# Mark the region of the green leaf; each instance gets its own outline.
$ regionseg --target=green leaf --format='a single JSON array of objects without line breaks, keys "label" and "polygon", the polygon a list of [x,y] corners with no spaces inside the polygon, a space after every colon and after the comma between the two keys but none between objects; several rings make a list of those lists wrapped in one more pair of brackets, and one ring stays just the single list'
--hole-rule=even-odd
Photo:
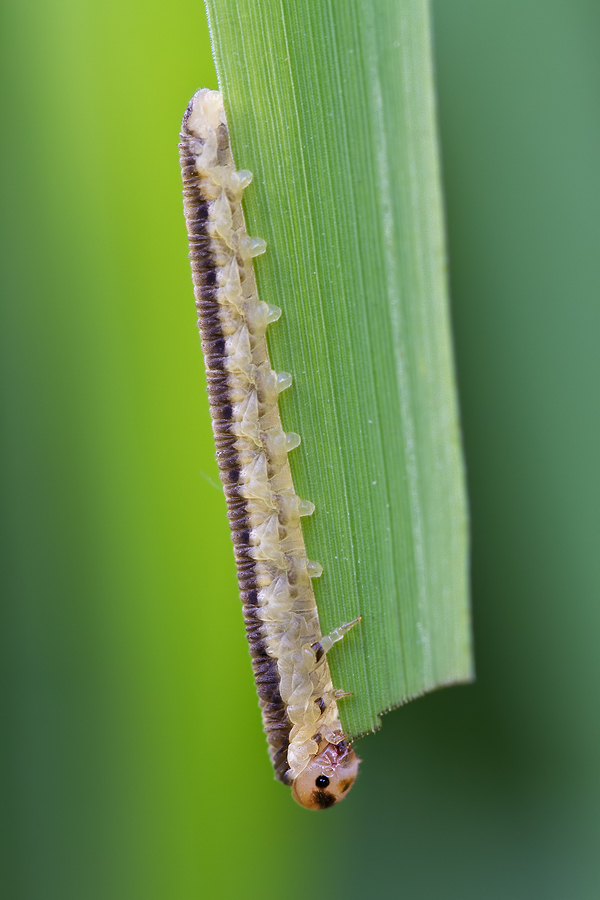
[{"label": "green leaf", "polygon": [[309,556],[324,564],[324,575],[315,585],[323,632],[361,614],[362,621],[329,655],[335,686],[354,692],[341,706],[343,726],[353,737],[379,726],[379,714],[437,686],[470,679],[472,672],[468,602],[468,535],[464,477],[452,356],[428,3],[417,0],[207,0],[216,64],[228,116],[236,165],[254,171],[255,181],[244,197],[249,232],[267,239],[268,253],[255,263],[260,297],[283,308],[284,316],[267,334],[273,366],[294,373],[294,387],[281,397],[283,427],[302,433],[303,443],[290,459],[297,492],[316,504],[316,514],[303,526]]}]

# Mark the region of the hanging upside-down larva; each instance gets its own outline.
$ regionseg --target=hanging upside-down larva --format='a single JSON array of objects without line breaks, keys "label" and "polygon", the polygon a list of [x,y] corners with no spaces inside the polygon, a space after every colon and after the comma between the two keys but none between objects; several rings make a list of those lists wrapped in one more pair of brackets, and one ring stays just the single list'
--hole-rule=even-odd
[{"label": "hanging upside-down larva", "polygon": [[247,634],[270,753],[277,777],[291,786],[294,799],[309,809],[325,809],[344,797],[356,778],[359,760],[342,734],[336,701],[347,694],[333,688],[326,653],[359,619],[344,625],[324,637],[321,633],[311,579],[321,575],[321,566],[307,559],[299,518],[313,513],[314,505],[295,496],[287,454],[301,442],[297,434],[283,432],[278,409],[278,393],[291,385],[292,376],[271,370],[265,337],[266,327],[280,318],[281,310],[258,299],[252,259],[266,250],[265,240],[247,236],[241,202],[243,190],[251,183],[251,172],[235,171],[222,99],[219,92],[200,89],[189,104],[182,123],[180,152],[193,284],[206,369],[212,421],[219,466],[226,496]]}]

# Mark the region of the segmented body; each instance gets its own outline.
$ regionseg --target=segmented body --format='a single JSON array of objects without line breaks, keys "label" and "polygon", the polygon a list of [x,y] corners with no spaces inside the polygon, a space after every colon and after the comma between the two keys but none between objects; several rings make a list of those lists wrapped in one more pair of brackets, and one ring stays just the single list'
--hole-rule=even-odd
[{"label": "segmented body", "polygon": [[[321,567],[307,559],[299,518],[313,512],[314,505],[295,496],[287,454],[300,442],[299,436],[282,430],[278,407],[278,393],[291,384],[291,376],[271,370],[265,335],[267,326],[278,318],[281,311],[258,300],[252,258],[265,251],[265,242],[247,236],[241,202],[242,194],[252,178],[251,173],[235,171],[221,94],[203,89],[194,96],[183,119],[180,152],[193,284],[206,368],[210,407],[220,473],[226,496],[247,633],[263,719],[276,776],[289,785],[325,750],[329,767],[338,760],[347,766],[357,758],[342,738],[336,700],[343,692],[334,692],[324,652],[349,629],[349,624],[322,638],[311,580],[321,573]],[[320,809],[336,801],[315,802]]]}]

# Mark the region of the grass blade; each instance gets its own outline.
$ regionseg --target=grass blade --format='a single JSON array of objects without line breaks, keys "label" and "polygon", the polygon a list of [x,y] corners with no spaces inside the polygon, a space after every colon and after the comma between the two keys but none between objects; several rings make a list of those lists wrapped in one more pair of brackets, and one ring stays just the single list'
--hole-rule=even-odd
[{"label": "grass blade", "polygon": [[308,554],[326,569],[316,589],[323,631],[362,614],[363,620],[330,655],[335,684],[355,694],[342,704],[344,727],[355,736],[378,726],[380,713],[435,687],[469,679],[472,671],[468,606],[468,548],[466,503],[450,334],[428,6],[424,0],[350,0],[341,4],[325,0],[207,0],[215,57],[237,165],[254,171],[255,182],[244,198],[249,233],[266,238],[269,252],[255,265],[261,299],[283,306],[283,320],[268,333],[273,366],[294,373],[294,388],[281,398],[283,426],[301,433],[304,442],[291,461],[297,492],[315,503],[318,510],[304,528]]}]

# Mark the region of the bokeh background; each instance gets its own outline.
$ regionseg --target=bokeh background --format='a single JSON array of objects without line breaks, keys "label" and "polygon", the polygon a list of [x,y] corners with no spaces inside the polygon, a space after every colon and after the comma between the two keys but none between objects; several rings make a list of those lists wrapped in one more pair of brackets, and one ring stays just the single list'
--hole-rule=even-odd
[{"label": "bokeh background", "polygon": [[176,146],[181,113],[197,86],[216,86],[203,7],[199,0],[39,0],[30,4],[5,0],[2,9],[2,349],[3,480],[2,599],[2,895],[9,900],[187,900],[206,896],[259,898],[265,895],[473,900],[595,900],[600,894],[599,552],[600,110],[600,7],[595,0],[436,0],[433,4],[456,347],[473,523],[473,589],[478,678],[474,686],[444,690],[386,716],[382,731],[359,742],[364,771],[348,802],[320,816],[301,811],[270,775],[244,639],[222,496],[217,484],[186,254]]}]

